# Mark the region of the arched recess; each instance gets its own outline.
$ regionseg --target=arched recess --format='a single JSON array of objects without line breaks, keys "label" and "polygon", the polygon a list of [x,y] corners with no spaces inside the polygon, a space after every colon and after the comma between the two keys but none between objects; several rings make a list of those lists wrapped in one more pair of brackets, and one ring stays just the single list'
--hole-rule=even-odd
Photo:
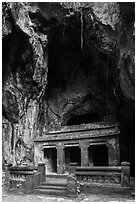
[{"label": "arched recess", "polygon": [[74,115],[73,117],[73,115],[68,119],[67,124],[68,125],[77,125],[91,123],[101,121],[101,117],[96,113],[85,113],[87,114]]}]

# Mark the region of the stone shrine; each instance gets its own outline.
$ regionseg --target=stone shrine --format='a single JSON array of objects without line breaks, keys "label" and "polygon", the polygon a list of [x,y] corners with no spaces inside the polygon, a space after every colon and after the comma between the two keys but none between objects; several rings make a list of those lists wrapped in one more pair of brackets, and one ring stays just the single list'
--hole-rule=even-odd
[{"label": "stone shrine", "polygon": [[58,174],[62,174],[68,171],[70,163],[74,163],[79,166],[118,166],[120,163],[119,139],[120,132],[118,128],[118,123],[111,123],[104,121],[100,122],[69,126],[63,126],[53,131],[46,132],[44,136],[35,138],[34,153],[34,157],[36,165],[41,161],[45,163],[47,172],[53,172]]}]

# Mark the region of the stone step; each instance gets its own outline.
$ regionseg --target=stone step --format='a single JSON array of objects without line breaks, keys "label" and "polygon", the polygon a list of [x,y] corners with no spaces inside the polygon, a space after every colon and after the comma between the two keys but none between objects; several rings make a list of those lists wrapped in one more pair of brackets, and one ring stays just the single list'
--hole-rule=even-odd
[{"label": "stone step", "polygon": [[58,185],[59,184],[67,184],[67,179],[68,175],[66,174],[48,174],[50,175],[46,175],[45,180],[46,183],[54,184]]},{"label": "stone step", "polygon": [[46,178],[52,178],[59,179],[57,178],[63,179],[67,179],[68,175],[69,174],[61,174],[51,173],[53,174],[48,174],[47,173]]},{"label": "stone step", "polygon": [[34,192],[36,194],[40,194],[51,195],[62,196],[66,196],[67,191],[65,190],[67,189],[60,189],[62,190],[57,189],[59,190],[55,189],[43,189],[37,188],[39,189],[35,189]]},{"label": "stone step", "polygon": [[58,185],[59,184],[67,184],[67,179],[62,180],[64,179],[54,179],[50,178],[52,179],[46,179],[46,183],[54,184]]},{"label": "stone step", "polygon": [[61,190],[66,190],[67,188],[67,186],[65,185],[50,185],[46,184],[48,185],[42,185],[38,186],[38,189],[49,189],[54,190],[52,189]]},{"label": "stone step", "polygon": [[52,182],[44,181],[46,182],[42,182],[41,185],[44,186],[62,186],[63,187],[67,185],[67,182],[59,183]]},{"label": "stone step", "polygon": [[38,188],[34,190],[34,193],[41,194],[51,195],[66,196],[67,190],[67,175],[53,174],[50,174],[46,175],[44,183],[43,181],[39,187],[38,185]]}]

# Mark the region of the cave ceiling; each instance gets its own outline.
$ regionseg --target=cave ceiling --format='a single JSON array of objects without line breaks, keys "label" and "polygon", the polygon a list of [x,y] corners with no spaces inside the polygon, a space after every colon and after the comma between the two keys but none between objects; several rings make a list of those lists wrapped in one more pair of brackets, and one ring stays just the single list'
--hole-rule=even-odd
[{"label": "cave ceiling", "polygon": [[134,3],[92,3],[81,2],[51,3],[46,2],[32,3],[27,2],[21,3],[12,2],[10,3],[3,3],[3,80],[3,116],[12,123],[18,123],[26,115],[28,110],[33,105],[38,103],[38,122],[39,126],[53,126],[66,124],[69,119],[78,115],[94,114],[98,119],[102,120],[105,115],[111,115],[116,117],[123,100],[131,102],[134,108],[134,88],[135,82],[134,59]]}]

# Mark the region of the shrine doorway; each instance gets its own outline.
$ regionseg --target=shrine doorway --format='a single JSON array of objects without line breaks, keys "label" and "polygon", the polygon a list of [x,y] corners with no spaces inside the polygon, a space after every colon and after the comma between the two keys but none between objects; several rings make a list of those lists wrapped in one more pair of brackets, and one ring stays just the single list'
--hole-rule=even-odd
[{"label": "shrine doorway", "polygon": [[70,162],[71,163],[77,163],[78,166],[81,166],[81,148],[80,150],[79,146],[68,146],[70,147],[65,147],[65,171],[68,171],[69,169]]},{"label": "shrine doorway", "polygon": [[46,171],[49,173],[57,173],[57,152],[56,148],[44,148],[44,156],[46,168]]},{"label": "shrine doorway", "polygon": [[88,153],[89,151],[89,166],[108,166],[108,148],[105,144],[103,145],[93,145],[89,146]]}]

